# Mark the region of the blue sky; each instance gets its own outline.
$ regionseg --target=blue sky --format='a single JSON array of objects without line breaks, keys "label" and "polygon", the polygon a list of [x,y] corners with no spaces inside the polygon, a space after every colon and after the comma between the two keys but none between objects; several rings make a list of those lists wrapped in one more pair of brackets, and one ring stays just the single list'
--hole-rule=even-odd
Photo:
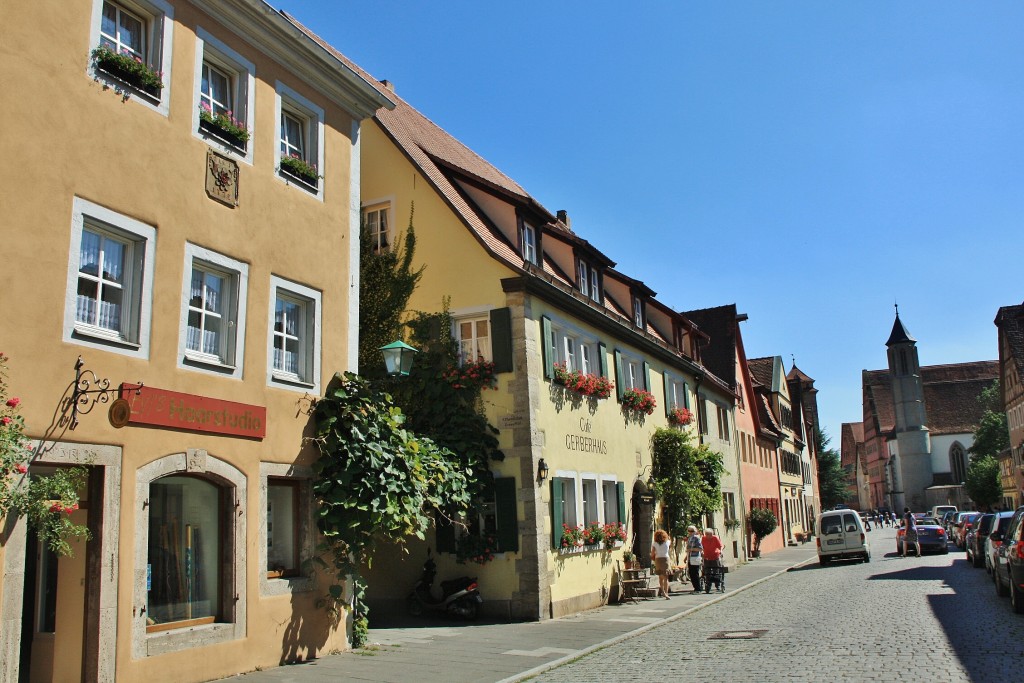
[{"label": "blue sky", "polygon": [[1023,301],[1021,216],[1024,212],[1024,2],[880,2],[532,2],[516,3],[274,0],[271,5],[288,11],[377,78],[390,80],[404,99],[522,185],[549,210],[567,209],[574,229],[616,261],[618,269],[647,283],[664,302],[682,311],[735,302],[750,318],[742,327],[748,357],[779,355],[816,379],[822,423],[838,449],[841,423],[861,420],[860,370],[882,368],[896,300],[908,330],[918,341],[922,365],[998,358],[995,318],[998,307]]}]

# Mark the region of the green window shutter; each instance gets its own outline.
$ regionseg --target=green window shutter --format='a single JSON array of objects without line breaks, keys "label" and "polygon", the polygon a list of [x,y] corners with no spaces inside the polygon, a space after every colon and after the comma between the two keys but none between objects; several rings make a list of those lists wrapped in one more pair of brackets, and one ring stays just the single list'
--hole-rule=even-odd
[{"label": "green window shutter", "polygon": [[552,477],[550,486],[551,496],[552,547],[556,549],[560,547],[561,542],[563,519],[562,513],[563,499],[563,478]]},{"label": "green window shutter", "polygon": [[551,380],[554,376],[555,349],[552,337],[551,320],[546,316],[541,316],[542,345],[541,343],[544,368],[544,377]]},{"label": "green window shutter", "polygon": [[645,384],[644,386],[645,390],[650,391],[651,387],[650,365],[644,360],[642,366],[643,372],[643,376]]},{"label": "green window shutter", "polygon": [[492,355],[496,373],[513,372],[511,314],[509,307],[490,310],[490,316]]},{"label": "green window shutter", "polygon": [[619,522],[625,524],[626,520],[626,510],[625,487],[625,482],[616,482],[616,489],[618,501],[618,506]]},{"label": "green window shutter", "polygon": [[511,477],[494,479],[494,486],[498,550],[502,552],[515,552],[519,551],[518,536],[518,527],[515,478]]},{"label": "green window shutter", "polygon": [[617,399],[621,402],[624,394],[624,375],[622,365],[622,359],[621,354],[618,350],[614,350],[614,357],[615,379]]},{"label": "green window shutter", "polygon": [[445,517],[439,515],[436,521],[436,549],[438,553],[451,553],[455,552],[455,528],[451,521]]},{"label": "green window shutter", "polygon": [[607,354],[607,347],[604,343],[598,342],[598,354],[599,372],[602,377],[608,377]]},{"label": "green window shutter", "polygon": [[663,390],[664,410],[666,417],[670,414],[672,407],[670,404],[670,378],[667,373],[663,373]]},{"label": "green window shutter", "polygon": [[689,410],[690,409],[689,388],[688,383],[684,383],[684,407]]}]

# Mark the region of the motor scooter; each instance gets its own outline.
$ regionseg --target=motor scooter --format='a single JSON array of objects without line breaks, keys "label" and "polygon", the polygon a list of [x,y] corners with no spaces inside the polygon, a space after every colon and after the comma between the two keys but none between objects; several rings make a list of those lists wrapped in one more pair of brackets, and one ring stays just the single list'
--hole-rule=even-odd
[{"label": "motor scooter", "polygon": [[407,611],[414,616],[418,616],[427,611],[435,611],[473,621],[478,617],[479,607],[483,601],[478,589],[476,578],[463,576],[440,583],[442,593],[441,597],[435,597],[432,588],[437,571],[429,550],[428,555],[420,578],[407,598]]}]

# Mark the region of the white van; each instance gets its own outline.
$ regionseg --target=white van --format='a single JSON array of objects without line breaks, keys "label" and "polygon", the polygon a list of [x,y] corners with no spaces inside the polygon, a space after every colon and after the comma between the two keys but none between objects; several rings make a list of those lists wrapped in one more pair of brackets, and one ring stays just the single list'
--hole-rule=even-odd
[{"label": "white van", "polygon": [[935,505],[931,510],[931,514],[930,516],[941,522],[942,518],[946,512],[957,512],[958,510],[957,506],[951,505]]},{"label": "white van", "polygon": [[821,513],[817,521],[817,549],[820,565],[825,566],[834,559],[859,559],[865,562],[870,562],[871,556],[870,548],[867,541],[864,524],[857,512],[850,510],[834,510]]}]

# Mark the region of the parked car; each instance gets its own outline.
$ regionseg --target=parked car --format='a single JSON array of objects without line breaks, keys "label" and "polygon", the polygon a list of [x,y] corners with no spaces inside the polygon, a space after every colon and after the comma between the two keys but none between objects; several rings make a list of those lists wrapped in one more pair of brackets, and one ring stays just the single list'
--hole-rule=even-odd
[{"label": "parked car", "polygon": [[986,572],[992,575],[995,562],[995,553],[1001,545],[1004,537],[1014,513],[1013,511],[1003,511],[996,514],[996,518],[995,523],[985,542],[985,550],[984,559]]},{"label": "parked car", "polygon": [[823,567],[835,559],[859,559],[868,563],[871,558],[870,548],[866,539],[866,531],[861,516],[853,510],[826,511],[819,515],[817,522],[818,535],[816,540],[819,562]]},{"label": "parked car", "polygon": [[[918,538],[922,552],[929,550],[945,553],[949,552],[946,532],[935,518],[925,516],[921,517],[915,516]],[[906,529],[902,522],[896,533],[896,546],[898,554],[902,554]]]},{"label": "parked car", "polygon": [[1002,544],[995,553],[996,560],[993,570],[997,594],[1003,596],[1009,594],[1014,611],[1020,614],[1024,614],[1024,506],[1020,506],[1015,512],[1010,522]]},{"label": "parked car", "polygon": [[949,512],[958,512],[957,506],[951,505],[936,505],[931,509],[930,516],[941,521],[943,521],[945,514]]},{"label": "parked car", "polygon": [[962,548],[963,538],[963,526],[968,518],[973,515],[978,514],[977,511],[960,511],[957,514],[951,526],[949,533],[951,539],[957,547]]},{"label": "parked car", "polygon": [[949,511],[944,513],[940,520],[940,522],[947,532],[949,534],[952,521],[955,517],[957,513],[956,511]]},{"label": "parked car", "polygon": [[965,541],[966,559],[970,561],[975,568],[981,568],[984,564],[984,546],[985,540],[991,531],[996,518],[995,514],[991,513],[981,514],[978,520],[967,533]]}]

